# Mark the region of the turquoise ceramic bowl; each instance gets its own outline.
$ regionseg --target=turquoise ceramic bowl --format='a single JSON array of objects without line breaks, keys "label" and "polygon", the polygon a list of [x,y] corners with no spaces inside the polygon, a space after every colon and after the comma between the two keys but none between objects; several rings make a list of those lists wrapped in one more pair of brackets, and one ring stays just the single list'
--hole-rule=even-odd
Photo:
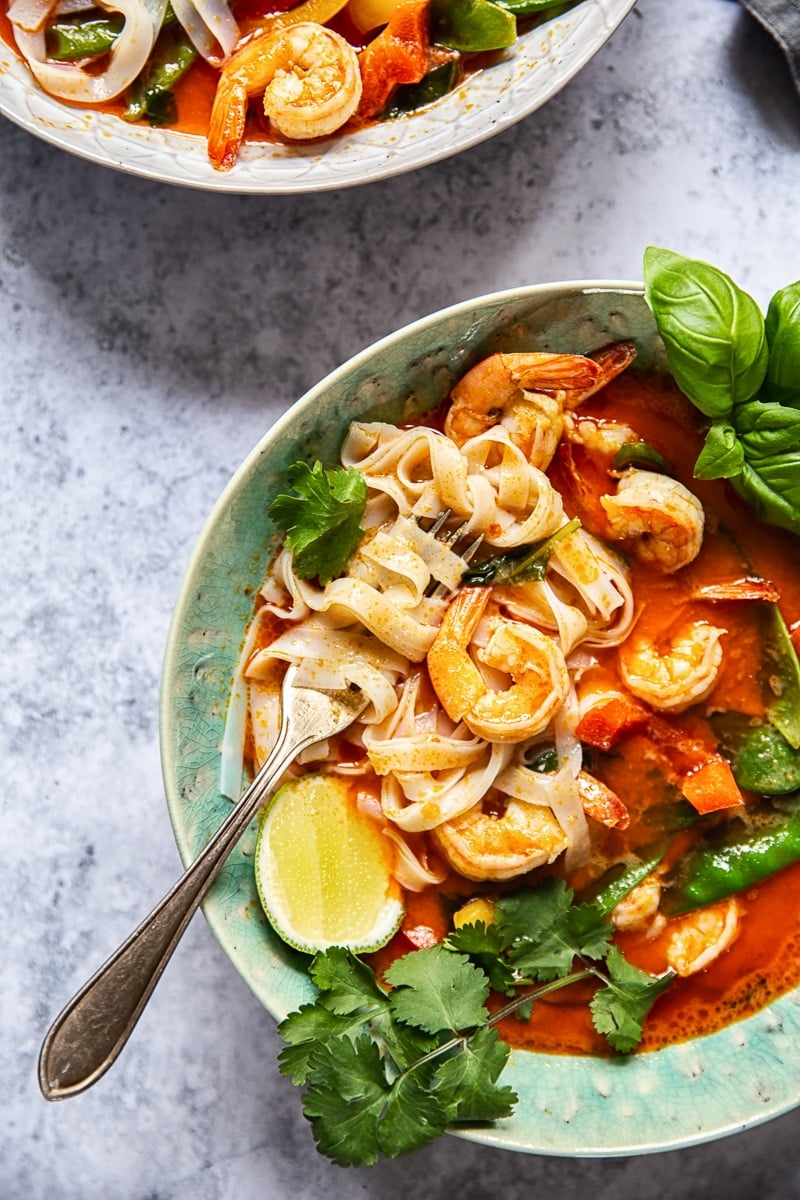
[{"label": "turquoise ceramic bowl", "polygon": [[[252,606],[252,590],[260,584],[271,554],[274,534],[267,517],[268,502],[282,486],[286,465],[301,457],[332,461],[349,420],[365,417],[394,420],[437,404],[472,362],[492,351],[531,348],[587,352],[613,339],[633,339],[639,346],[639,366],[665,368],[661,345],[638,283],[595,281],[538,285],[468,301],[410,325],[359,354],[300,399],[257,445],[221,496],[203,532],[186,573],[169,634],[163,677],[161,712],[162,759],[168,806],[179,850],[187,866],[230,807],[218,791],[219,753],[228,689]],[[656,1052],[612,1060],[513,1052],[503,1079],[520,1094],[514,1116],[492,1127],[465,1132],[470,1139],[508,1149],[563,1156],[617,1156],[672,1149],[731,1134],[779,1115],[800,1103],[800,988],[754,1016],[713,1035]],[[312,996],[302,960],[274,937],[261,912],[252,875],[255,824],[226,864],[204,903],[205,916],[231,961],[268,1010],[278,1019]]]}]

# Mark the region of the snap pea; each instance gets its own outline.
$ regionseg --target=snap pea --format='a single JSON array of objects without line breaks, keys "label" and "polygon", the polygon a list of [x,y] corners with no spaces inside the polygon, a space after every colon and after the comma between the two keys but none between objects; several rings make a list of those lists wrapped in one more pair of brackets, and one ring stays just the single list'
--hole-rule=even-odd
[{"label": "snap pea", "polygon": [[46,40],[48,57],[56,61],[68,61],[94,57],[109,52],[122,29],[124,22],[121,15],[115,14],[106,18],[96,18],[79,23],[67,22],[57,22],[47,27]]},{"label": "snap pea", "polygon": [[143,73],[127,93],[127,107],[122,115],[125,120],[132,122],[144,119],[155,126],[174,123],[177,118],[177,107],[172,89],[197,57],[197,52],[180,26],[176,25],[162,29],[149,61]]},{"label": "snap pea", "polygon": [[622,470],[628,467],[650,470],[669,475],[673,474],[671,467],[659,452],[647,442],[641,441],[622,445],[616,453],[614,464],[615,470]]},{"label": "snap pea", "polygon": [[[571,0],[548,0],[497,0],[500,6],[520,16],[536,16],[547,12],[549,16],[560,15],[560,11],[565,11],[572,6]],[[551,10],[560,10],[558,14]]]},{"label": "snap pea", "polygon": [[747,820],[733,819],[699,839],[665,875],[661,907],[666,914],[674,915],[710,904],[751,887],[800,859],[800,793],[795,793],[790,803],[760,808],[755,812],[748,810]]},{"label": "snap pea", "polygon": [[741,788],[763,795],[780,795],[796,791],[800,786],[800,751],[795,750],[775,727],[768,725],[751,728],[735,755],[734,777]]},{"label": "snap pea", "polygon": [[431,0],[430,13],[430,24],[432,40],[443,46],[467,53],[475,53],[504,48],[513,44],[517,35],[515,15],[491,0]]},{"label": "snap pea", "polygon": [[604,915],[608,914],[641,882],[651,873],[663,858],[669,846],[669,839],[664,839],[645,849],[637,861],[630,863],[621,862],[613,865],[594,883],[580,893],[577,898],[578,903],[590,904]]},{"label": "snap pea", "polygon": [[769,604],[768,609],[768,627],[766,641],[766,651],[772,667],[770,682],[774,697],[769,706],[770,721],[780,732],[790,745],[796,749],[800,748],[800,663],[789,632],[777,604]]},{"label": "snap pea", "polygon": [[422,107],[439,99],[453,89],[457,84],[461,75],[461,67],[458,59],[454,58],[428,72],[419,83],[400,85],[396,88],[382,115],[383,119],[395,118]]}]

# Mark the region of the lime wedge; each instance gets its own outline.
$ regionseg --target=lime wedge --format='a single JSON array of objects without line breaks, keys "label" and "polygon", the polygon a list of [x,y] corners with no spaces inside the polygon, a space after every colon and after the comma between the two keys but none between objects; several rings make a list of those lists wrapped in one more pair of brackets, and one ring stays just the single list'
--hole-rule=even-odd
[{"label": "lime wedge", "polygon": [[255,877],[262,906],[274,930],[287,944],[310,954],[334,945],[346,947],[356,953],[368,953],[385,945],[399,927],[404,911],[401,890],[393,876],[394,843],[382,833],[376,821],[358,809],[350,785],[339,777],[310,773],[286,784],[276,792],[261,821],[255,852]]}]

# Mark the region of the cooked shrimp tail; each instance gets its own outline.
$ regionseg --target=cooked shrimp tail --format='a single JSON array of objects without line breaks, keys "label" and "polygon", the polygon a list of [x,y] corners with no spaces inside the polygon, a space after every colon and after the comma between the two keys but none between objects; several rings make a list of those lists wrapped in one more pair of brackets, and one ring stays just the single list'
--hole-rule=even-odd
[{"label": "cooked shrimp tail", "polygon": [[624,342],[602,348],[590,356],[541,352],[495,353],[479,362],[464,375],[451,393],[451,404],[445,423],[445,431],[458,445],[499,425],[505,429],[510,439],[536,468],[547,469],[562,435],[564,410],[576,407],[609,382],[632,362],[637,352],[633,343]]},{"label": "cooked shrimp tail", "polygon": [[244,135],[246,118],[248,95],[246,87],[241,81],[223,71],[220,77],[211,114],[208,135],[208,152],[211,163],[219,171],[229,170],[236,161]]},{"label": "cooked shrimp tail", "polygon": [[701,549],[705,523],[704,510],[698,498],[676,479],[649,470],[631,469],[622,476],[615,495],[600,496],[600,503],[605,511],[611,538],[619,541],[650,569],[665,574],[671,574],[694,561]]},{"label": "cooked shrimp tail", "polygon": [[227,170],[235,163],[243,138],[249,97],[264,93],[263,110],[277,131],[287,138],[304,139],[326,136],[343,126],[356,110],[361,94],[361,80],[356,52],[340,34],[307,20],[285,28],[258,33],[243,40],[222,68],[211,114],[208,139],[209,158],[216,169]]},{"label": "cooked shrimp tail", "polygon": [[564,655],[554,639],[531,626],[498,617],[492,617],[489,638],[484,648],[477,650],[476,657],[488,666],[511,676],[513,685],[503,691],[493,691],[467,650],[491,596],[490,588],[463,588],[451,602],[426,659],[431,681],[441,703],[451,720],[462,720],[472,732],[491,741],[505,743],[520,742],[542,731],[557,712],[569,692],[570,683]]}]

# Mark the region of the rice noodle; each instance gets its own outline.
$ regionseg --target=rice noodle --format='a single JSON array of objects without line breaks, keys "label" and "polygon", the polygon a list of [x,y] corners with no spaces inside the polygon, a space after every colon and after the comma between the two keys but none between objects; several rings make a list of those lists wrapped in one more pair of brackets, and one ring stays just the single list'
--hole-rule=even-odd
[{"label": "rice noodle", "polygon": [[218,66],[229,57],[240,37],[239,26],[225,0],[172,0],[172,6],[178,20],[200,55],[213,65]]},{"label": "rice noodle", "polygon": [[[496,795],[499,820],[506,804],[547,807],[564,833],[566,869],[584,864],[590,852],[589,828],[578,786],[583,754],[575,730],[581,712],[574,683],[593,661],[590,647],[624,641],[633,624],[633,597],[625,564],[615,552],[581,529],[560,543],[551,557],[545,579],[493,588],[489,604],[464,649],[477,670],[477,686],[502,693],[515,686],[514,665],[535,659],[545,693],[567,694],[552,718],[552,705],[543,709],[542,722],[525,721],[535,735],[519,743],[473,734],[465,723],[448,718],[423,665],[450,602],[428,594],[437,583],[450,594],[459,588],[464,560],[423,528],[426,519],[448,511],[450,528],[461,527],[465,537],[481,535],[490,554],[541,541],[562,527],[566,518],[561,497],[543,472],[532,466],[499,424],[459,446],[439,430],[421,426],[406,429],[380,422],[355,421],[346,434],[340,462],[362,474],[368,487],[361,542],[341,574],[324,586],[296,574],[292,552],[281,549],[260,592],[263,607],[283,627],[268,647],[243,655],[241,677],[249,683],[255,754],[262,761],[278,733],[280,681],[284,663],[297,664],[299,683],[331,690],[355,684],[366,692],[370,704],[346,736],[359,750],[358,761],[338,766],[335,743],[308,750],[306,760],[365,780],[358,797],[398,847],[398,877],[406,888],[419,889],[441,878],[425,857],[426,835],[480,807],[489,793]],[[547,686],[547,673],[539,666],[543,631],[557,643],[569,679],[562,689]],[[527,765],[544,744],[556,747],[558,770],[541,774]],[[524,693],[532,715],[539,700]]]}]

